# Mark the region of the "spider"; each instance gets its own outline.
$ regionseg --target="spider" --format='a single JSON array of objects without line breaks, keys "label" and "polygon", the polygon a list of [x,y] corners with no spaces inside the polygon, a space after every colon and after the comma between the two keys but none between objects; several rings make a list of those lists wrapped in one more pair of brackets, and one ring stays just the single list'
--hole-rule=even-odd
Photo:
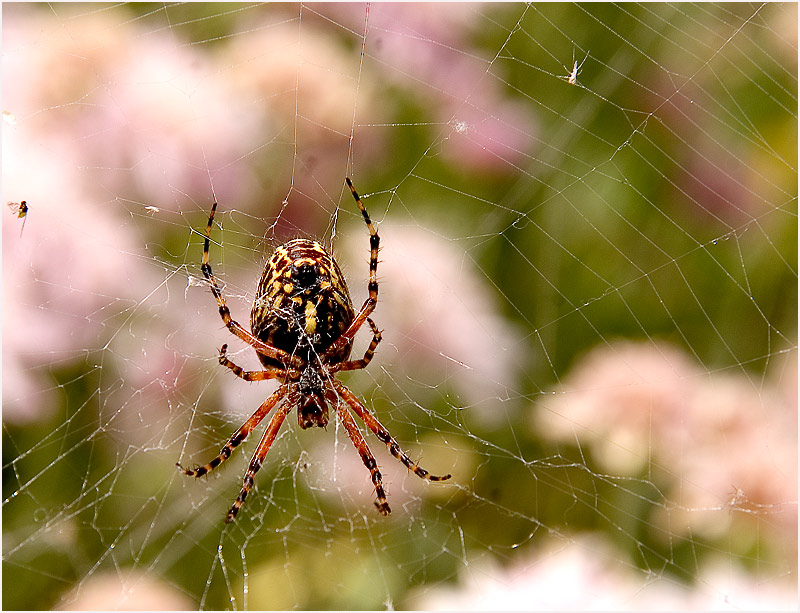
[{"label": "spider", "polygon": [[[210,236],[217,204],[213,204],[206,227],[201,269],[216,300],[221,318],[230,332],[255,349],[264,370],[247,371],[227,358],[227,343],[219,351],[219,363],[246,381],[279,380],[280,386],[227,441],[217,456],[204,466],[188,469],[177,463],[178,470],[187,476],[202,477],[224,462],[271,410],[275,410],[251,460],[240,491],[226,517],[226,523],[233,521],[253,486],[255,475],[260,468],[285,419],[293,407],[297,407],[299,426],[303,429],[328,426],[330,404],[370,473],[377,499],[374,503],[381,515],[387,516],[391,513],[376,460],[347,406],[355,413],[399,461],[419,477],[433,482],[448,480],[452,475],[434,476],[410,459],[389,432],[349,389],[334,377],[338,372],[362,369],[369,364],[381,339],[381,332],[369,316],[376,307],[378,295],[377,274],[379,235],[350,179],[345,178],[369,231],[370,247],[368,297],[356,316],[344,277],[335,259],[318,242],[301,238],[292,240],[277,248],[269,260],[261,277],[251,312],[251,334],[233,319],[209,263]],[[354,337],[366,321],[374,337],[360,360],[349,360]]]}]

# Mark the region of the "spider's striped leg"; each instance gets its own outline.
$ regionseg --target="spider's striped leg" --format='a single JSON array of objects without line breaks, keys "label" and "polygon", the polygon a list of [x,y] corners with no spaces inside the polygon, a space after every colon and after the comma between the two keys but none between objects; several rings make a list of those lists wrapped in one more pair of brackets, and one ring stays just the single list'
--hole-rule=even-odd
[{"label": "spider's striped leg", "polygon": [[184,474],[188,476],[200,477],[208,473],[224,461],[230,457],[235,448],[241,444],[255,427],[263,420],[266,415],[286,393],[288,385],[284,384],[265,401],[255,412],[233,435],[226,443],[221,450],[218,456],[213,459],[206,465],[193,469],[186,469],[179,463],[176,464],[177,468]]},{"label": "spider's striped leg", "polygon": [[377,268],[380,239],[378,233],[371,220],[366,209],[354,187],[350,179],[346,177],[346,182],[361,212],[370,234],[370,260],[369,264],[370,274],[368,289],[369,294],[357,315],[346,330],[331,346],[324,355],[335,355],[350,342],[375,308],[378,298]]},{"label": "spider's striped leg", "polygon": [[391,454],[419,477],[431,481],[443,481],[451,478],[451,474],[440,476],[432,475],[408,457],[388,431],[369,411],[346,386],[334,378],[332,382],[335,389],[353,410],[379,439],[386,444]]},{"label": "spider's striped leg", "polygon": [[302,361],[296,356],[291,356],[286,352],[261,341],[241,326],[231,315],[221,290],[214,276],[209,260],[210,237],[217,205],[216,201],[212,207],[206,227],[201,269],[210,286],[219,308],[220,317],[230,332],[254,348],[259,354],[276,360],[284,364],[298,367],[302,365]]},{"label": "spider's striped leg", "polygon": [[373,357],[376,349],[381,340],[381,332],[370,318],[366,318],[373,332],[373,338],[362,359],[359,360],[343,362],[337,365],[336,364],[332,365],[331,370],[334,371],[344,371],[362,369],[366,367]]},{"label": "spider's striped leg", "polygon": [[329,392],[326,396],[330,402],[336,406],[337,413],[348,435],[361,457],[363,463],[370,472],[377,498],[374,504],[381,515],[388,516],[391,512],[382,483],[382,476],[379,470],[375,459],[353,418],[348,411],[344,403],[333,393]]},{"label": "spider's striped leg", "polygon": [[[230,523],[236,516],[244,502],[254,483],[254,477],[260,468],[286,417],[293,407],[297,400],[295,395],[291,394],[287,402],[280,406],[272,417],[251,460],[243,481],[243,486],[226,517],[225,524]],[[281,389],[285,388],[290,384],[284,384]]]},{"label": "spider's striped leg", "polygon": [[[257,371],[246,371],[227,358],[227,343],[220,348],[219,359],[219,364],[229,369],[237,376],[247,381],[259,381],[271,379],[278,379],[285,380],[287,377],[287,371],[283,369],[273,368]],[[288,371],[290,373],[295,371]]]}]

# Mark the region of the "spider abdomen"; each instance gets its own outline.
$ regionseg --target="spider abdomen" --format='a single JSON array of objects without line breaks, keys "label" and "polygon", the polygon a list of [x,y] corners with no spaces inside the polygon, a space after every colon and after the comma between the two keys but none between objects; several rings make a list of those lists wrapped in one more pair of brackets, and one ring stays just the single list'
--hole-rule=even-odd
[{"label": "spider abdomen", "polygon": [[[277,248],[267,263],[259,283],[251,313],[251,327],[253,335],[262,341],[293,355],[297,355],[307,363],[313,360],[312,356],[324,353],[351,324],[355,316],[345,279],[336,261],[318,242],[306,239],[295,239]],[[329,358],[334,362],[348,359],[352,346],[352,341]],[[275,359],[259,354],[263,366],[282,367]]]}]

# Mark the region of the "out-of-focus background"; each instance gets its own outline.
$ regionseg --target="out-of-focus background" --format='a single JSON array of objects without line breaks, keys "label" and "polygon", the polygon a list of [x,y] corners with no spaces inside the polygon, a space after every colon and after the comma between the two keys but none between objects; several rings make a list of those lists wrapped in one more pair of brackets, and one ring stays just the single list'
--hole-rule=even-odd
[{"label": "out-of-focus background", "polygon": [[[793,4],[465,4],[77,5],[5,4],[2,9],[3,281],[3,607],[7,609],[560,608],[773,608],[797,605],[797,6]],[[217,349],[225,342],[235,362],[255,370],[256,354],[225,331],[199,269],[203,230],[212,201],[219,204],[210,257],[235,317],[246,325],[258,278],[273,247],[294,236],[317,236],[337,254],[357,305],[366,298],[369,236],[343,180],[351,175],[381,233],[380,301],[374,315],[384,339],[368,369],[340,376],[423,466],[453,480],[431,485],[410,474],[370,432],[365,433],[384,474],[393,515],[378,516],[369,476],[340,425],[304,432],[288,418],[237,521],[223,524],[262,429],[208,479],[186,479],[174,467],[207,462],[273,388],[270,382],[248,384],[217,365]],[[370,340],[366,330],[356,340],[359,355]]]}]

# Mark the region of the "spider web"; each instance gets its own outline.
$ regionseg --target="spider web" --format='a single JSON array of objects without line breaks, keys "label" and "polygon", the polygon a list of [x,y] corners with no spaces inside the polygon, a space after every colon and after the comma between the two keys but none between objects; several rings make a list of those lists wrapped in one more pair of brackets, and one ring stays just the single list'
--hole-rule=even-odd
[{"label": "spider web", "polygon": [[[668,5],[376,4],[3,5],[3,188],[5,200],[30,206],[23,220],[17,206],[3,215],[3,608],[16,609],[696,608],[785,608],[797,606],[797,12],[795,4]],[[449,483],[429,484],[412,475],[363,427],[382,470],[393,514],[379,517],[369,476],[341,426],[302,432],[291,413],[238,517],[227,527],[223,522],[264,425],[208,479],[187,479],[173,465],[206,463],[274,388],[273,383],[245,383],[217,365],[217,349],[225,342],[235,362],[255,370],[256,354],[226,332],[199,268],[204,227],[212,201],[220,202],[210,255],[234,316],[246,326],[257,281],[273,247],[297,235],[322,238],[341,263],[356,305],[367,296],[369,238],[343,182],[350,175],[381,232],[380,299],[373,318],[385,333],[369,368],[340,375],[416,460],[433,474],[453,473]],[[357,336],[354,356],[363,355],[370,333]]]}]

